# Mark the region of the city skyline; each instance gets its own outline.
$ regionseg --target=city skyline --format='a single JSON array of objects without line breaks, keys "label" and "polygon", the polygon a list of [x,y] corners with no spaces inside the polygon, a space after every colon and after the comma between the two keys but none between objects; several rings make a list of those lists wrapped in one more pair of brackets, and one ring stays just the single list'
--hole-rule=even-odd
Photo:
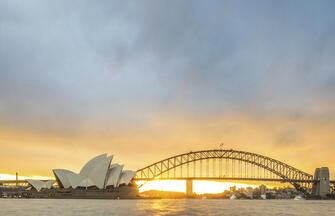
[{"label": "city skyline", "polygon": [[335,70],[335,1],[260,1],[255,2],[235,1],[193,1],[191,5],[188,1],[143,1],[139,2],[105,1],[60,1],[54,2],[28,1],[0,1],[0,145],[1,149],[0,174],[19,174],[23,176],[52,176],[52,169],[61,168],[78,171],[87,158],[104,153],[119,155],[115,163],[126,161],[126,169],[136,170],[167,157],[191,151],[220,148],[220,144],[224,143],[223,148],[247,151],[269,156],[312,174],[316,167],[328,166],[332,178],[335,170]]}]

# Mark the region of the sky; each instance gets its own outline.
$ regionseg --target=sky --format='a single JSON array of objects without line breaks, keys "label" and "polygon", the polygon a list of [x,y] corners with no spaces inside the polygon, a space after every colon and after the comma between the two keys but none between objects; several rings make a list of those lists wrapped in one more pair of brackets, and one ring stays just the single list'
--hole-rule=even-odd
[{"label": "sky", "polygon": [[253,152],[271,157],[310,173],[317,167],[328,166],[335,178],[335,1],[284,0],[280,1],[213,1],[181,1],[173,0],[113,1],[65,0],[53,1],[31,0],[1,0],[0,8],[0,173],[27,176],[52,176],[52,168],[62,168],[78,171],[90,158],[103,153],[114,154],[114,162],[125,164],[125,168],[136,170],[162,159],[185,152],[218,148],[220,143],[224,143],[224,148]]}]

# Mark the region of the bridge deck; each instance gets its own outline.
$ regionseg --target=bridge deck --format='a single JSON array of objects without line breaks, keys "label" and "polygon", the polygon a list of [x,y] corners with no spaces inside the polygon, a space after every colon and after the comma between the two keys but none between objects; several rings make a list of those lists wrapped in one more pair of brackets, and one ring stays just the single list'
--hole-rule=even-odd
[{"label": "bridge deck", "polygon": [[[234,181],[262,181],[277,182],[281,182],[283,183],[288,182],[292,182],[311,183],[317,182],[319,181],[311,180],[307,180],[287,179],[273,179],[267,178],[269,179],[259,178],[246,178],[220,177],[195,177],[197,178],[191,177],[179,177],[173,178],[175,177],[172,177],[168,178],[154,178],[156,179],[148,178],[136,178],[133,180],[138,181],[144,181],[163,180],[190,180],[217,181],[225,181],[229,180]],[[335,181],[331,181],[331,183],[335,183]]]}]

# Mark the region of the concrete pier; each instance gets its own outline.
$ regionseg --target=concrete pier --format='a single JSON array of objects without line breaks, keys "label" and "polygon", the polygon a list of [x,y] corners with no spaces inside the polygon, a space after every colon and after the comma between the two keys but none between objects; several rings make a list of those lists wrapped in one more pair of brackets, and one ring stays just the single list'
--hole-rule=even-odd
[{"label": "concrete pier", "polygon": [[187,179],[186,182],[186,193],[187,197],[192,197],[193,195],[193,180],[191,179]]}]

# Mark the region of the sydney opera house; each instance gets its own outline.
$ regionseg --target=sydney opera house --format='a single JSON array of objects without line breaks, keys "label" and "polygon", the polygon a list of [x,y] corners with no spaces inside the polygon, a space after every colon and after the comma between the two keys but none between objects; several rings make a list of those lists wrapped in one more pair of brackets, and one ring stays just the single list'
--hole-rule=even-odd
[{"label": "sydney opera house", "polygon": [[127,170],[123,170],[123,165],[116,164],[112,164],[113,156],[107,156],[107,154],[103,154],[93,158],[83,166],[79,173],[64,169],[54,169],[53,171],[58,187],[57,189],[53,189],[54,181],[27,180],[32,187],[31,189],[38,193],[33,193],[33,197],[42,195],[43,196],[59,198],[65,196],[69,198],[124,198],[122,197],[130,198],[137,195],[137,186],[131,183],[133,178],[136,174],[136,171]]}]

